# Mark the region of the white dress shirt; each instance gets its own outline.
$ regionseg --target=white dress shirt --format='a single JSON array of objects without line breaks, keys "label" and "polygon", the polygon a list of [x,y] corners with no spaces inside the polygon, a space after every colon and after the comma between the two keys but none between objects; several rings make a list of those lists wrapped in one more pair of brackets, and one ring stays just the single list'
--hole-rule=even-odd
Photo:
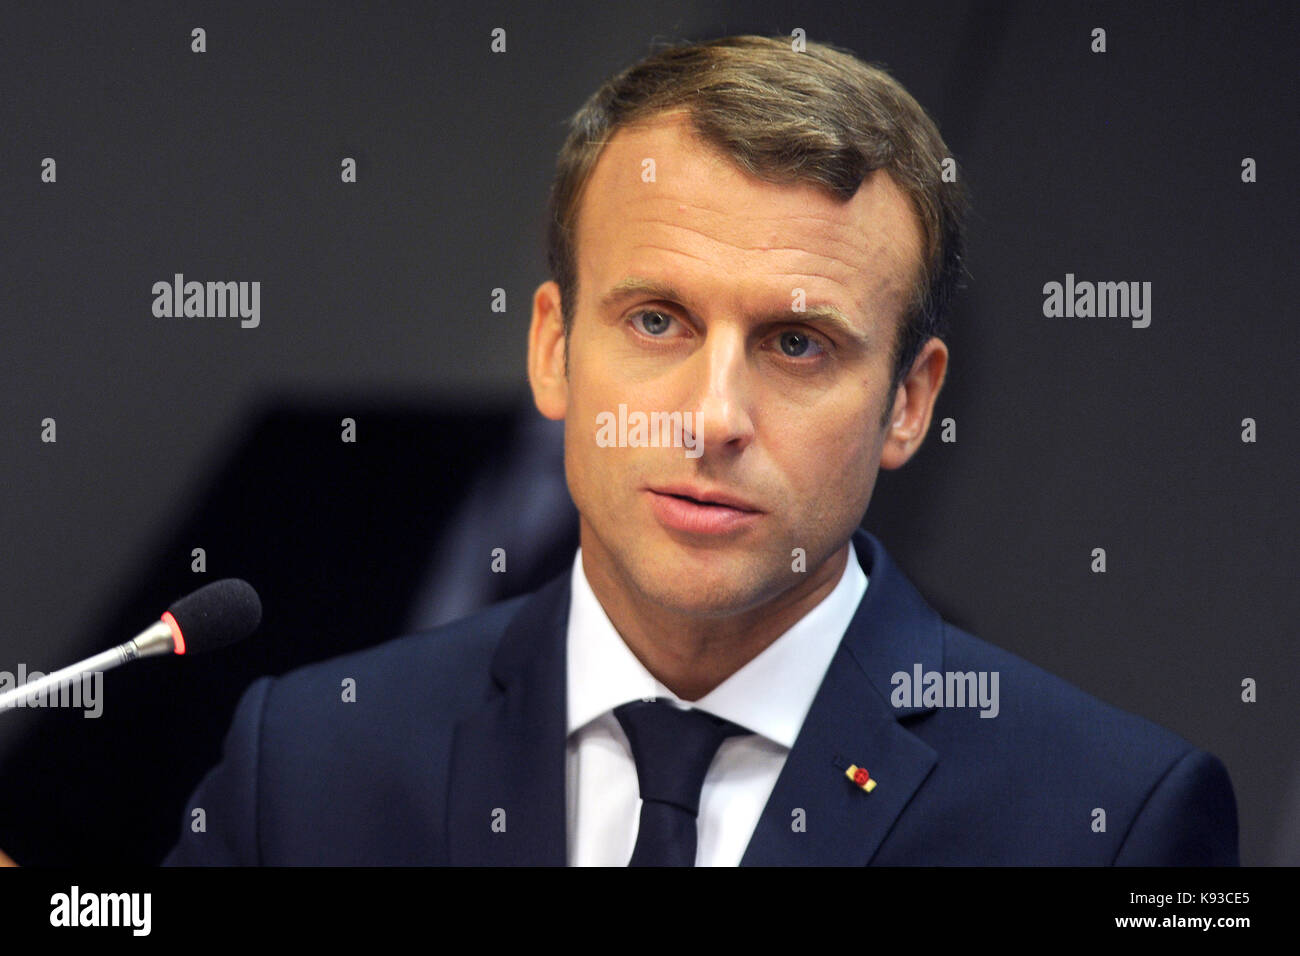
[{"label": "white dress shirt", "polygon": [[579,549],[573,568],[567,635],[567,757],[566,778],[568,863],[577,866],[626,866],[635,845],[641,805],[636,767],[627,738],[612,708],[641,698],[662,697],[677,705],[696,707],[745,727],[755,733],[724,739],[704,781],[698,818],[697,866],[738,866],[835,652],[868,586],[851,541],[847,564],[838,584],[822,601],[756,657],[699,700],[685,704],[647,671],[619,636],[589,585]]}]

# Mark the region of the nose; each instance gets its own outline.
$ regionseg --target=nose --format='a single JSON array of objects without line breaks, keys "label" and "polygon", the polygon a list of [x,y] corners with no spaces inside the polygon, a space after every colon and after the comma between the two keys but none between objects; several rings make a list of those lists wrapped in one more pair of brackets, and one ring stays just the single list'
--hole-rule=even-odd
[{"label": "nose", "polygon": [[743,333],[739,330],[715,327],[709,331],[704,344],[688,364],[689,374],[696,376],[693,388],[696,410],[694,436],[706,455],[735,454],[747,447],[754,439],[754,425],[751,415],[750,372]]}]

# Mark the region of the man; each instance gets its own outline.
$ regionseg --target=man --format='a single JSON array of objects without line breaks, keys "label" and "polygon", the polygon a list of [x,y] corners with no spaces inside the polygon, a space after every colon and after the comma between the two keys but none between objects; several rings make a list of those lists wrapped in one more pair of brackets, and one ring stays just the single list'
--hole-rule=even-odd
[{"label": "man", "polygon": [[552,189],[551,279],[536,290],[529,339],[529,381],[541,414],[564,422],[566,482],[580,515],[580,549],[572,567],[540,591],[434,630],[253,684],[238,706],[222,760],[197,789],[170,864],[1236,864],[1236,804],[1222,763],[1165,730],[1113,708],[939,619],[872,536],[857,531],[880,468],[900,468],[923,442],[948,363],[942,323],[961,269],[963,199],[938,130],[892,78],[831,47],[741,36],[664,50],[608,81],[575,118]]}]

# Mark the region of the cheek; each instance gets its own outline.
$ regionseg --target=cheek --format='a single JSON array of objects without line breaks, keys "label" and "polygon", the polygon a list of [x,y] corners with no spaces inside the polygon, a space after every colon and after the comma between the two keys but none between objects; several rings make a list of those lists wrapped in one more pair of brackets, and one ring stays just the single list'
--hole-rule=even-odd
[{"label": "cheek", "polygon": [[588,517],[617,510],[617,497],[628,483],[622,467],[626,466],[627,450],[615,447],[602,447],[596,440],[599,427],[598,414],[615,410],[620,399],[603,395],[593,381],[588,380],[579,387],[571,387],[564,434],[566,477],[570,493],[579,511]]},{"label": "cheek", "polygon": [[809,409],[789,416],[770,443],[775,456],[786,465],[786,470],[793,475],[820,476],[828,483],[838,484],[837,478],[848,480],[862,469],[881,448],[879,431],[868,426],[877,410],[855,405],[836,409]]},{"label": "cheek", "polygon": [[780,447],[775,452],[782,463],[789,489],[800,502],[806,516],[817,516],[817,520],[833,520],[865,508],[871,494],[882,445],[880,432],[866,426],[867,418],[873,411],[860,408],[847,412],[814,430],[809,416],[804,427],[792,429],[784,435]]}]

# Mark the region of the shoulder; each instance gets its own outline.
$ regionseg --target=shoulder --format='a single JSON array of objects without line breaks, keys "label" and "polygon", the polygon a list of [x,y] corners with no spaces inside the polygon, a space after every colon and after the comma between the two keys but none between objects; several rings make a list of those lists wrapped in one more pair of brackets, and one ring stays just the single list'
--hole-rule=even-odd
[{"label": "shoulder", "polygon": [[1104,754],[1108,765],[1149,765],[1152,761],[1171,760],[1192,748],[1192,744],[1181,736],[1145,718],[1113,706],[1060,677],[1000,647],[944,622],[943,629],[945,671],[985,674],[996,675],[997,708],[995,717],[981,718],[1022,740],[1047,743],[1080,757]]},{"label": "shoulder", "polygon": [[[212,807],[216,828],[237,834],[235,861],[322,864],[421,864],[442,858],[446,770],[457,725],[493,692],[491,669],[494,652],[523,599],[513,599],[445,626],[391,640],[374,647],[305,666],[277,678],[261,677],[244,694],[226,738],[223,761],[201,785],[192,803]],[[175,862],[214,860],[210,844],[179,849],[171,859]]]},{"label": "shoulder", "polygon": [[311,664],[266,681],[266,716],[272,719],[287,710],[300,717],[304,711],[332,714],[341,703],[359,705],[363,711],[455,710],[474,704],[491,690],[490,663],[504,632],[526,597],[518,597],[489,607],[471,615],[439,627],[394,638],[372,647]]},{"label": "shoulder", "polygon": [[1226,769],[1219,759],[1167,728],[1108,703],[1008,651],[945,622],[942,626],[944,675],[973,675],[975,686],[986,689],[978,707],[941,706],[905,719],[904,726],[935,749],[938,759],[922,802],[944,815],[984,820],[980,858],[990,862],[1067,864],[1208,865],[1237,863],[1236,803]]}]

